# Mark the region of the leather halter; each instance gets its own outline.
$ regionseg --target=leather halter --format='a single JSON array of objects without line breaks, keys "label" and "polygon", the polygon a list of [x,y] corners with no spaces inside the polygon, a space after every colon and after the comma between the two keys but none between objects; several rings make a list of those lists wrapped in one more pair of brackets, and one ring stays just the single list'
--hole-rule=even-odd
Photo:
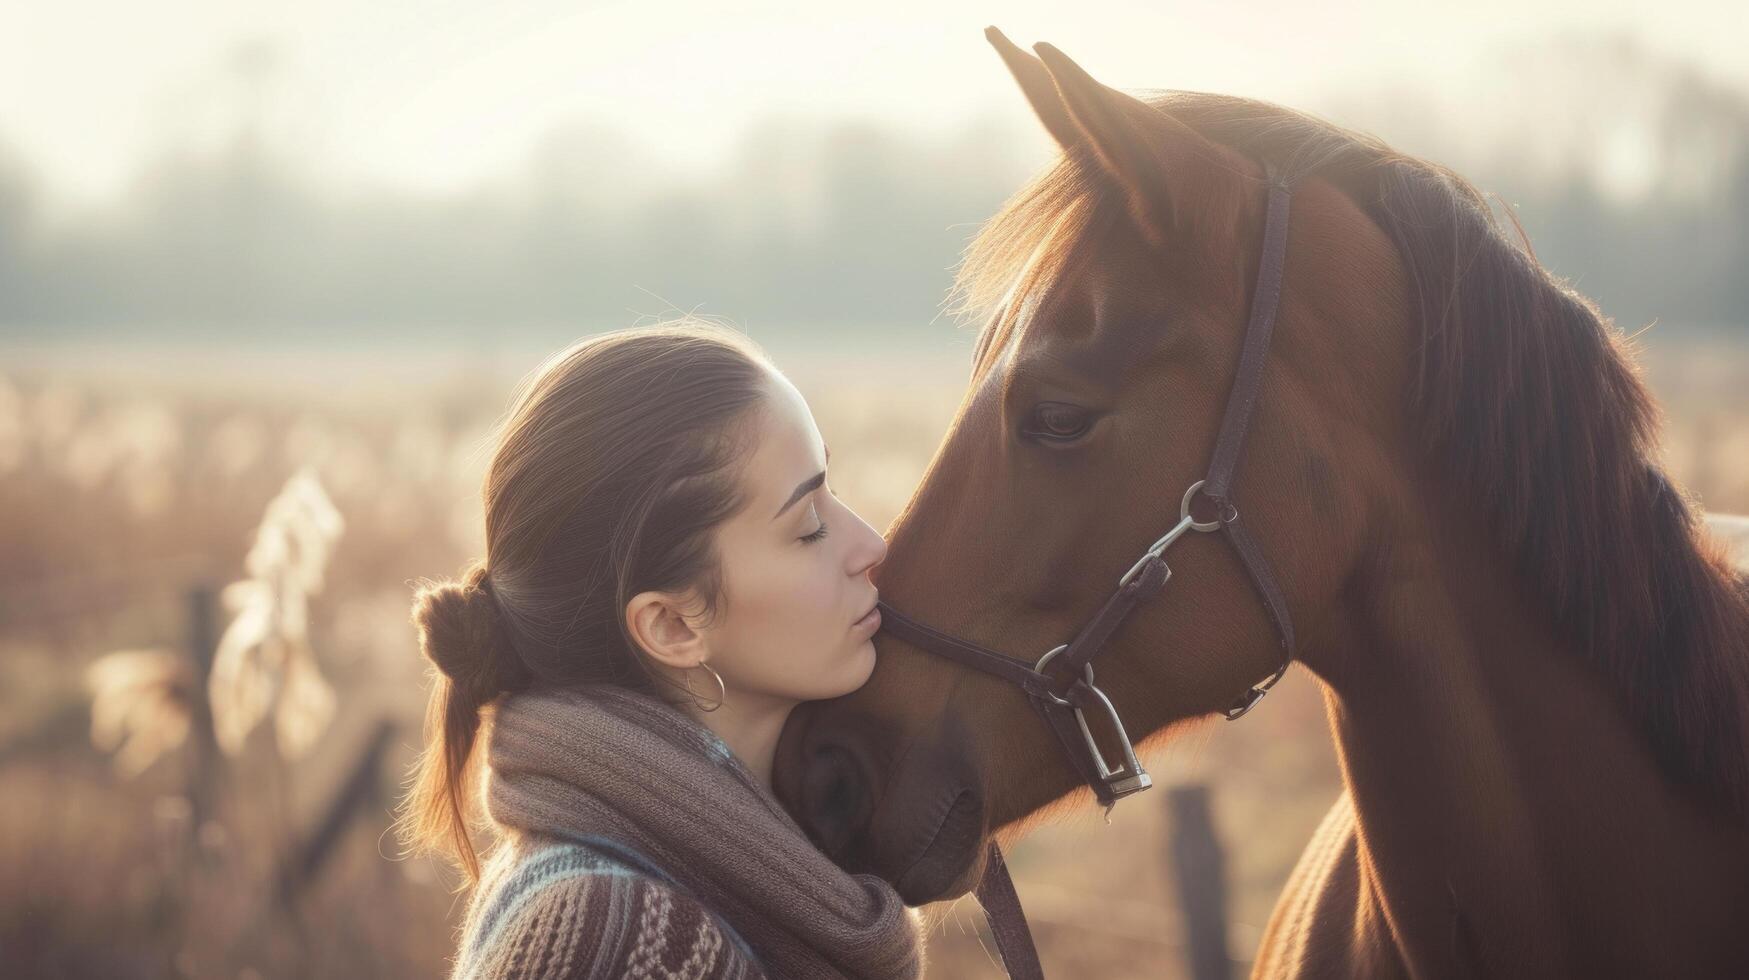
[{"label": "leather halter", "polygon": [[[1057,736],[1073,766],[1109,812],[1116,801],[1152,786],[1112,702],[1096,685],[1092,662],[1135,607],[1160,592],[1172,575],[1163,554],[1189,532],[1225,532],[1281,639],[1282,661],[1274,673],[1244,691],[1223,713],[1228,720],[1238,719],[1258,703],[1285,673],[1296,645],[1288,607],[1265,555],[1244,525],[1232,497],[1232,483],[1260,387],[1280,297],[1286,248],[1290,187],[1269,170],[1270,185],[1260,268],[1255,286],[1243,348],[1207,475],[1184,491],[1178,521],[1142,553],[1101,608],[1068,643],[1055,646],[1032,663],[991,650],[910,619],[882,601],[882,629],[918,648],[1017,685]],[[999,849],[992,842],[984,876],[977,890],[1011,977],[1043,977],[1029,931]],[[1113,764],[1102,751],[1086,718],[1089,710],[1104,716],[1115,736],[1122,757]],[[1199,494],[1215,507],[1212,520],[1200,520],[1191,513]]]}]

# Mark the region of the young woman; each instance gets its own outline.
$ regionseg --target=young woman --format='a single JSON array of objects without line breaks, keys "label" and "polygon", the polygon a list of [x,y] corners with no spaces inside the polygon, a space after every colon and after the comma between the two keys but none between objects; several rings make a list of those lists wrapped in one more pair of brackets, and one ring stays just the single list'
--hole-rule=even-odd
[{"label": "young woman", "polygon": [[[524,387],[503,427],[484,487],[486,556],[459,581],[421,584],[412,609],[424,653],[438,670],[428,712],[428,741],[400,818],[404,842],[451,857],[474,886],[455,966],[456,978],[676,977],[707,978],[916,977],[921,957],[915,918],[883,881],[845,873],[815,849],[772,796],[768,781],[778,735],[793,705],[857,689],[872,671],[878,615],[870,571],[886,553],[882,538],[831,493],[826,482],[828,450],[801,395],[746,338],[708,325],[682,323],[597,336],[559,353]],[[475,742],[484,728],[484,811],[497,843],[482,867],[469,838]]]}]

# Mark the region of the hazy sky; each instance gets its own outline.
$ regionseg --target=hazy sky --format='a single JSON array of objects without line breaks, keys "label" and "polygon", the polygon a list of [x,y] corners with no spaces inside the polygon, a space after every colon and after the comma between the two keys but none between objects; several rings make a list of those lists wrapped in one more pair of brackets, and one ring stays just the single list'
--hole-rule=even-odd
[{"label": "hazy sky", "polygon": [[1688,58],[1735,85],[1749,89],[1744,4],[1694,1],[1497,0],[1415,5],[1402,0],[1165,2],[886,0],[880,4],[592,2],[585,0],[300,0],[296,3],[255,0],[59,0],[52,4],[5,0],[0,9],[0,146],[20,158],[63,201],[94,204],[117,194],[146,160],[229,133],[246,114],[266,118],[277,139],[327,179],[441,193],[515,170],[541,136],[567,124],[603,125],[622,131],[682,169],[708,167],[753,118],[853,115],[939,133],[977,114],[1026,111],[980,32],[993,21],[1020,43],[1050,40],[1113,86],[1220,90],[1315,108],[1319,93],[1369,87],[1461,85],[1480,58],[1503,47],[1575,32],[1629,34],[1655,50]]}]

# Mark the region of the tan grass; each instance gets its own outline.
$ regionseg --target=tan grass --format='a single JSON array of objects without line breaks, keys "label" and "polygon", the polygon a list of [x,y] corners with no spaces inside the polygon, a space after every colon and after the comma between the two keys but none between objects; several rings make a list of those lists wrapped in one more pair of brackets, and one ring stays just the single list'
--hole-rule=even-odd
[{"label": "tan grass", "polygon": [[[408,581],[452,569],[479,552],[482,441],[516,379],[465,375],[399,391],[391,407],[341,405],[316,388],[296,398],[114,390],[72,375],[0,383],[0,636],[1,753],[33,737],[19,719],[54,720],[61,703],[96,693],[90,720],[0,767],[0,951],[29,950],[27,975],[132,976],[201,975],[429,977],[442,973],[460,911],[439,868],[395,863],[384,833],[397,780],[417,741],[424,675],[405,619]],[[1218,829],[1228,848],[1233,954],[1242,970],[1291,865],[1338,788],[1317,685],[1296,670],[1266,707],[1239,725],[1205,725],[1147,752],[1156,774],[1210,784]],[[1049,976],[1182,976],[1167,861],[1165,793],[1128,800],[1106,827],[1091,810],[1034,833],[1010,854],[1023,897],[1033,896]],[[835,488],[877,527],[887,526],[921,476],[961,395],[967,352],[942,359],[798,363],[776,351],[808,397],[833,452]],[[1669,467],[1712,511],[1749,511],[1749,346],[1662,345],[1654,337],[1648,373],[1665,402]],[[186,638],[184,566],[166,559],[192,553],[226,582],[224,635],[208,693],[234,755],[222,804],[196,855],[174,842],[186,772],[175,763],[177,667]],[[332,864],[295,905],[290,926],[265,900],[286,833],[305,827],[350,759],[335,743],[360,711],[405,718],[374,812],[350,830]],[[80,431],[150,433],[116,420],[144,403],[162,406],[178,433],[152,454],[174,489],[161,510],[142,510],[118,488],[133,450],[88,449],[105,478],[85,487],[66,453]],[[931,978],[995,978],[977,911],[969,901],[939,917],[931,953]],[[84,584],[127,575],[125,591]],[[114,650],[128,658],[88,662],[92,650]],[[1721,534],[1749,535],[1749,525],[1720,522]],[[249,737],[271,724],[273,741]]]}]

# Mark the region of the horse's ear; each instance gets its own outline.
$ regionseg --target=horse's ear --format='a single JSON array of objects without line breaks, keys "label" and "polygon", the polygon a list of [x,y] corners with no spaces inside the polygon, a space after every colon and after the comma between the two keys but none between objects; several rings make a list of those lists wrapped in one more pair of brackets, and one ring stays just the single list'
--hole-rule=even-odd
[{"label": "horse's ear", "polygon": [[1035,46],[1039,63],[1049,75],[1059,95],[1061,107],[1080,135],[1078,144],[1126,193],[1136,225],[1155,246],[1164,247],[1176,237],[1190,236],[1202,238],[1230,222],[1244,164],[1172,116],[1133,97],[1103,85],[1056,48],[1043,42]]},{"label": "horse's ear", "polygon": [[1038,58],[1015,45],[996,26],[986,28],[986,37],[1004,61],[1040,120],[1065,152],[1074,152],[1087,138],[1068,113],[1056,83],[1043,63]]}]

